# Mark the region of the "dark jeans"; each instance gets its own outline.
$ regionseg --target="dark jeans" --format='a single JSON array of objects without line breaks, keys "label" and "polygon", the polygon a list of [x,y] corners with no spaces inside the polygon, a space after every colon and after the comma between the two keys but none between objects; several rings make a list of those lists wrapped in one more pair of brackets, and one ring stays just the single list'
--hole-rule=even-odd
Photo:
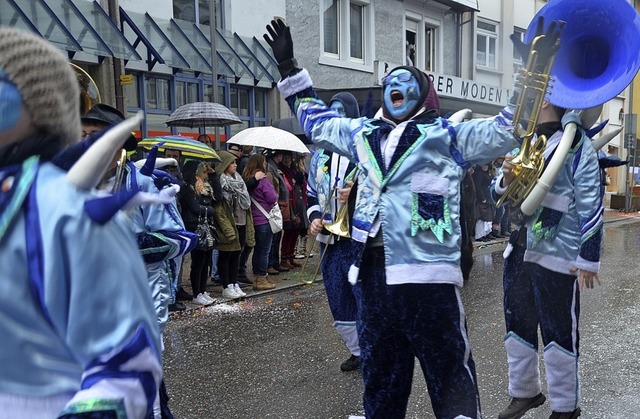
[{"label": "dark jeans", "polygon": [[272,232],[272,240],[270,248],[270,251],[268,259],[268,266],[274,268],[280,266],[280,244],[282,236],[282,231],[274,234]]},{"label": "dark jeans", "polygon": [[268,223],[261,225],[255,225],[255,240],[256,244],[253,250],[252,264],[253,274],[259,276],[266,276],[268,267],[270,251],[272,247],[272,240],[274,236]]}]

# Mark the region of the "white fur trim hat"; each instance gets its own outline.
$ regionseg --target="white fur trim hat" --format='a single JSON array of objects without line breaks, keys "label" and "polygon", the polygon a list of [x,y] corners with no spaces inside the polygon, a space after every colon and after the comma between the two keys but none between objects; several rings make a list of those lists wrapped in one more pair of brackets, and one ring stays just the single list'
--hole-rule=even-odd
[{"label": "white fur trim hat", "polygon": [[11,82],[16,85],[21,95],[27,111],[30,115],[33,123],[42,133],[59,136],[65,144],[80,140],[81,130],[79,100],[80,93],[77,78],[65,55],[50,43],[37,35],[11,27],[0,26],[0,68],[4,71]]}]

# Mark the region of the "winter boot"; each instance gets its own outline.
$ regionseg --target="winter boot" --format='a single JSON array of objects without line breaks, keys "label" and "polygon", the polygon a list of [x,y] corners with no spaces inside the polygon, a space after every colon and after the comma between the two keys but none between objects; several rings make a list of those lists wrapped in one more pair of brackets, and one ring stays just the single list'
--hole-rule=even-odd
[{"label": "winter boot", "polygon": [[270,290],[276,288],[276,286],[268,281],[267,276],[260,276],[256,275],[255,277],[254,275],[254,281],[253,290],[260,291],[266,290]]}]

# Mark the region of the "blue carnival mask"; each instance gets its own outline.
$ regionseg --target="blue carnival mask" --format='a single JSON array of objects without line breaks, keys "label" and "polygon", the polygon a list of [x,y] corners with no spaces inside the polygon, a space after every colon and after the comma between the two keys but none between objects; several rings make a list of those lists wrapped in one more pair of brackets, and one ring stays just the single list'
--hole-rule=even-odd
[{"label": "blue carnival mask", "polygon": [[331,103],[330,108],[335,111],[343,117],[346,117],[346,110],[342,102],[336,100]]},{"label": "blue carnival mask", "polygon": [[421,95],[419,82],[412,73],[405,69],[396,69],[382,79],[382,84],[384,85],[383,102],[385,109],[391,117],[397,120],[403,120],[415,113],[416,108],[421,105],[420,102]]},{"label": "blue carnival mask", "polygon": [[8,78],[5,72],[0,68],[0,132],[8,130],[16,126],[20,118],[23,107],[23,101],[20,93],[18,89]]}]

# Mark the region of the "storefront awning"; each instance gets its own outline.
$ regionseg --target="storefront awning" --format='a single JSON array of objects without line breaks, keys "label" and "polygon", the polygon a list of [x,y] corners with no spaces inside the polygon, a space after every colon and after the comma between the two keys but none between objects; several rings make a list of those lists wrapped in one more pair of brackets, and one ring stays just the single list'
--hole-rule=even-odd
[{"label": "storefront awning", "polygon": [[[147,13],[127,12],[120,6],[121,29],[117,27],[97,1],[75,0],[1,0],[0,5],[0,24],[22,28],[38,34],[69,54],[70,59],[79,51],[99,57],[99,62],[105,57],[114,57],[129,61],[146,61],[148,71],[152,71],[156,64],[163,64],[177,72],[182,70],[212,74],[210,27],[176,19],[162,19],[153,17]],[[255,38],[242,37],[235,33],[215,29],[216,41],[217,75],[232,78],[236,83],[273,86],[280,79],[277,65],[263,44]]]},{"label": "storefront awning", "polygon": [[137,50],[146,50],[148,69],[150,72],[157,63],[164,64],[174,69],[185,68],[191,68],[191,64],[186,59],[165,33],[161,29],[148,13],[143,14],[132,12],[127,12],[120,6],[120,13],[122,29],[124,34]]},{"label": "storefront awning", "polygon": [[95,1],[50,0],[46,2],[42,0],[8,0],[0,2],[0,24],[17,27],[37,33],[61,49],[67,51],[72,59],[76,52],[83,52],[100,57],[100,61],[105,57],[114,57],[126,60],[142,60],[133,47],[122,34],[101,6]]},{"label": "storefront awning", "polygon": [[[208,38],[198,26],[191,22],[177,19],[172,19],[173,23],[187,36],[203,56],[207,57],[207,61],[211,62],[211,44]],[[216,51],[217,63],[217,74],[233,78],[237,80],[236,72],[220,53],[219,51]],[[211,73],[211,64],[207,73]]]}]

